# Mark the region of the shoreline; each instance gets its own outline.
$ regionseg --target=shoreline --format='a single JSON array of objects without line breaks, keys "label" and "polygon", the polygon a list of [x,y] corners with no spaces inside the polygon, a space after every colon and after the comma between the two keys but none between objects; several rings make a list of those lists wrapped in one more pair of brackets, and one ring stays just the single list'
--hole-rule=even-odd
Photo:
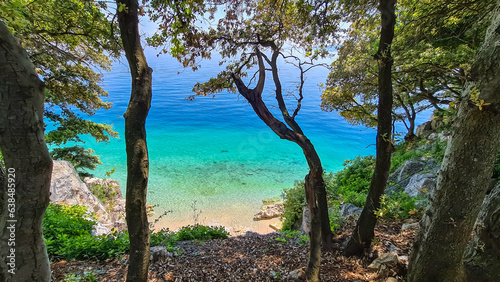
[{"label": "shoreline", "polygon": [[[170,230],[175,231],[185,226],[198,224],[216,227],[217,226],[223,226],[233,236],[238,236],[250,231],[260,234],[270,234],[268,233],[278,232],[269,226],[280,222],[280,217],[268,219],[255,220],[254,215],[260,211],[260,207],[253,207],[237,205],[228,205],[212,207],[201,207],[198,213],[169,213],[160,219],[154,226],[154,230],[160,230],[166,228]],[[149,219],[151,223],[160,215],[165,211],[160,210]]]}]

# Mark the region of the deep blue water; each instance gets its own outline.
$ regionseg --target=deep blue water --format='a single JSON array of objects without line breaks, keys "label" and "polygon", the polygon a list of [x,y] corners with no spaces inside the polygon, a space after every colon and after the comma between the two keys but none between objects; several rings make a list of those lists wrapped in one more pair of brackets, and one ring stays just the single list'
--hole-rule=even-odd
[{"label": "deep blue water", "polygon": [[[221,68],[216,60],[203,62],[201,70],[195,72],[183,68],[176,60],[166,55],[157,57],[154,50],[148,50],[148,61],[153,70],[153,100],[147,123],[147,136],[150,160],[150,179],[148,191],[148,202],[159,206],[156,210],[157,214],[164,210],[174,211],[160,222],[160,226],[175,228],[186,223],[194,223],[192,203],[196,200],[196,208],[202,211],[198,218],[201,223],[253,227],[252,217],[260,207],[261,199],[280,196],[283,189],[291,187],[295,180],[303,179],[308,170],[301,150],[296,144],[278,138],[256,115],[243,97],[230,93],[222,93],[214,97],[198,97],[193,101],[184,100],[192,94],[191,89],[196,82],[203,82],[216,75]],[[317,150],[327,172],[341,169],[343,161],[361,155],[374,154],[375,131],[361,126],[356,127],[346,123],[337,113],[320,111],[320,89],[317,83],[324,83],[329,72],[325,69],[317,68],[308,73],[303,104],[297,120]],[[86,146],[95,150],[103,163],[95,172],[96,176],[103,177],[105,172],[117,168],[112,177],[118,180],[125,192],[126,174],[126,163],[123,114],[127,108],[130,92],[130,76],[127,65],[117,62],[110,73],[106,74],[103,86],[109,93],[108,101],[113,103],[112,109],[99,112],[92,118],[96,121],[112,124],[121,137],[106,143],[95,143],[89,137]],[[294,89],[297,76],[293,68],[284,66],[279,70],[285,88]],[[273,95],[272,81],[268,78],[265,96],[269,105],[276,106]]]}]

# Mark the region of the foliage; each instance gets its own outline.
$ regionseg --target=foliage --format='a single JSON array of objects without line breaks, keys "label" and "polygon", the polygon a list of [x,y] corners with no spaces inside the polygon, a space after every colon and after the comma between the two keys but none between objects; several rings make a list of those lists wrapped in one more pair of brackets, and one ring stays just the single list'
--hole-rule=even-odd
[{"label": "foliage", "polygon": [[383,195],[381,199],[381,207],[374,213],[379,217],[388,218],[405,219],[409,217],[415,217],[420,218],[423,214],[425,210],[427,203],[424,196],[411,197],[403,191],[397,193],[392,193],[388,195]]},{"label": "foliage", "polygon": [[94,151],[91,149],[86,149],[78,145],[68,147],[54,148],[50,153],[51,157],[55,160],[62,160],[71,162],[75,169],[77,170],[80,177],[93,176],[90,174],[81,169],[87,169],[94,170],[98,164],[102,164],[100,163],[99,156],[93,155]]},{"label": "foliage", "polygon": [[[343,220],[339,213],[341,204],[353,204],[359,207],[363,207],[365,203],[376,159],[372,156],[362,157],[359,156],[354,159],[345,161],[343,165],[343,169],[335,173],[324,174],[323,176],[326,186],[329,201],[330,211],[330,224],[333,231],[340,226]],[[392,157],[391,166],[391,173],[398,168],[405,162],[420,156],[426,156],[431,157],[440,163],[446,148],[446,141],[434,140],[432,144],[412,143],[408,143],[404,142],[396,146],[396,151]],[[420,197],[412,198],[404,193],[394,193],[383,197],[382,202],[382,207],[376,212],[380,216],[386,217],[405,218],[411,216],[420,216],[423,210],[421,206],[426,202]],[[302,216],[303,208],[306,204],[305,198],[304,181],[296,181],[293,187],[289,189],[285,189],[282,196],[284,200],[283,230],[293,230],[296,223]],[[500,165],[497,165],[498,172],[500,173]],[[497,163],[500,163],[500,152]]]},{"label": "foliage", "polygon": [[111,186],[105,187],[104,185],[98,184],[93,184],[88,187],[89,189],[92,193],[94,195],[98,198],[101,203],[109,203],[116,196],[118,192],[115,190],[119,188],[118,187],[114,187],[112,184],[108,184]]},{"label": "foliage", "polygon": [[72,274],[66,275],[66,277],[61,281],[66,282],[92,282],[96,281],[96,277],[95,277],[93,272],[91,271],[83,271],[85,272],[81,275],[77,274]]},{"label": "foliage", "polygon": [[303,208],[306,204],[305,194],[304,181],[295,181],[295,184],[289,189],[284,189],[282,195],[285,204],[284,207],[284,213],[282,214],[283,224],[282,230],[292,230],[294,225],[299,219],[302,215],[303,211]]},{"label": "foliage", "polygon": [[444,141],[438,138],[437,140],[430,141],[423,139],[418,142],[410,142],[412,143],[403,142],[397,145],[396,144],[396,149],[391,159],[391,166],[390,171],[391,173],[398,169],[402,165],[409,160],[415,159],[419,157],[425,157],[434,159],[437,163],[441,163],[443,159],[447,144],[447,141]]},{"label": "foliage", "polygon": [[390,170],[391,174],[393,172],[407,161],[415,158],[421,156],[425,155],[425,153],[421,150],[415,150],[410,147],[409,147],[407,143],[403,143],[396,146],[396,150],[392,156],[391,161],[391,166]]},{"label": "foliage", "polygon": [[[113,13],[107,12],[107,3],[102,1],[58,0],[8,0],[0,2],[0,17],[19,40],[27,52],[45,86],[45,121],[51,123],[55,128],[47,133],[46,141],[49,145],[60,147],[70,141],[80,142],[79,134],[89,134],[98,141],[106,141],[118,135],[110,125],[96,123],[86,119],[79,114],[90,116],[100,109],[109,109],[111,104],[100,99],[107,96],[107,92],[99,85],[102,81],[102,76],[100,72],[109,70],[111,65],[110,57],[118,57],[121,49],[118,37],[118,31],[111,19]],[[73,159],[77,162],[88,163],[89,168],[98,164],[98,160],[92,159],[89,153],[73,154]],[[63,159],[67,153],[55,152],[53,157]],[[69,149],[76,152],[81,149]]]},{"label": "foliage", "polygon": [[[47,252],[52,259],[96,259],[103,260],[108,258],[119,257],[129,251],[129,240],[128,231],[120,232],[114,231],[111,235],[92,236],[93,227],[96,223],[92,215],[87,212],[87,207],[81,206],[70,206],[50,204],[47,209],[43,223],[44,236],[47,247]],[[173,250],[175,242],[187,240],[200,240],[223,239],[227,238],[229,234],[223,227],[215,227],[196,225],[183,227],[178,232],[170,232],[167,228],[156,232],[151,231],[150,238],[150,242],[151,246],[164,246]]]},{"label": "foliage", "polygon": [[[335,173],[324,174],[323,177],[325,183],[330,205],[334,207],[330,213],[330,222],[332,230],[339,227],[341,221],[338,212],[338,208],[340,204],[344,204],[351,203],[358,206],[363,206],[366,199],[366,193],[368,189],[373,171],[374,165],[374,156],[358,157],[352,160],[346,160],[344,164],[344,169]],[[304,181],[296,181],[293,187],[289,189],[284,189],[282,196],[284,200],[283,226],[283,230],[292,230],[295,223],[302,217],[303,208],[306,204],[304,185]]]},{"label": "foliage", "polygon": [[447,141],[443,141],[439,139],[436,139],[432,144],[429,151],[427,153],[428,156],[433,156],[431,157],[439,163],[441,163],[442,162],[444,157],[447,145]]},{"label": "foliage", "polygon": [[309,242],[309,237],[302,235],[300,231],[296,230],[283,230],[279,232],[279,236],[275,238],[276,241],[285,243],[288,242],[295,242],[299,244],[300,245],[305,245]]},{"label": "foliage", "polygon": [[[161,48],[161,53],[169,52],[179,60],[186,67],[190,67],[194,70],[199,69],[200,59],[210,59],[213,51],[218,51],[222,59],[220,65],[226,65],[226,69],[207,82],[197,84],[193,90],[198,95],[211,95],[224,91],[236,92],[236,89],[231,74],[236,73],[242,77],[247,76],[247,71],[257,64],[255,49],[268,50],[274,45],[284,53],[303,54],[312,60],[320,57],[324,57],[330,52],[323,46],[330,46],[334,41],[334,34],[337,29],[338,18],[331,9],[331,5],[327,2],[322,5],[305,1],[287,1],[279,2],[266,0],[262,1],[181,1],[173,3],[162,0],[155,0],[150,2],[147,11],[150,15],[152,20],[160,24],[160,30],[148,39],[148,43],[155,47]],[[293,51],[282,48],[285,44],[292,46]],[[287,60],[295,60],[294,56],[288,56]]]},{"label": "foliage", "polygon": [[344,220],[341,215],[340,210],[340,205],[338,201],[336,201],[331,207],[329,210],[329,217],[331,229],[334,234],[336,233],[336,229],[340,228],[340,227]]},{"label": "foliage", "polygon": [[[394,119],[402,121],[408,130],[409,136],[413,135],[415,127],[415,118],[418,113],[430,107],[443,110],[442,106],[452,102],[459,97],[473,58],[484,38],[487,23],[485,15],[490,9],[494,1],[470,1],[466,3],[450,3],[443,0],[435,1],[420,1],[407,0],[398,2],[398,19],[395,29],[396,34],[391,49],[394,60],[393,77],[394,103],[393,113]],[[338,56],[332,65],[332,71],[328,78],[325,90],[322,96],[322,109],[329,111],[338,111],[348,122],[374,127],[377,123],[376,116],[377,94],[377,63],[373,56],[376,52],[379,40],[378,35],[379,22],[377,13],[362,12],[368,9],[356,9],[360,5],[365,5],[369,2],[359,2],[339,1],[345,17],[350,19],[351,24],[347,30],[345,39],[338,48]]]},{"label": "foliage", "polygon": [[375,164],[375,160],[374,156],[359,157],[359,156],[354,159],[345,161],[343,165],[344,169],[335,174],[332,180],[332,184],[327,186],[328,192],[333,198],[337,200],[342,204],[350,203],[360,207],[362,207],[366,200],[366,194],[369,188]]},{"label": "foliage", "polygon": [[195,225],[191,225],[183,227],[176,232],[174,236],[176,241],[197,240],[226,239],[230,234],[221,226],[217,227],[205,226],[197,224]]}]

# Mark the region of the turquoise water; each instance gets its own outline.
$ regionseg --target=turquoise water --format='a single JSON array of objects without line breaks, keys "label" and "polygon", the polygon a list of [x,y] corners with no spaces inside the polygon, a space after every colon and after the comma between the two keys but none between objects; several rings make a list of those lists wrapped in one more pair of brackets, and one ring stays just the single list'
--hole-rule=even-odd
[{"label": "turquoise water", "polygon": [[[301,149],[293,143],[278,138],[255,114],[248,103],[240,96],[230,93],[223,93],[213,97],[198,97],[193,101],[184,100],[191,94],[192,86],[197,82],[203,82],[216,75],[220,68],[216,60],[203,63],[202,68],[196,72],[183,68],[173,59],[167,56],[156,57],[153,51],[148,51],[149,64],[153,69],[153,100],[147,123],[147,137],[150,159],[150,179],[148,191],[148,202],[158,206],[155,210],[157,215],[166,210],[173,211],[160,221],[158,226],[176,228],[184,224],[193,224],[197,215],[198,222],[209,224],[220,224],[255,228],[257,223],[252,221],[253,214],[259,210],[263,198],[280,196],[283,189],[291,187],[295,180],[303,179],[308,170]],[[340,169],[344,160],[375,153],[375,130],[349,125],[338,114],[320,111],[320,90],[317,84],[325,82],[328,70],[318,68],[307,75],[304,103],[297,120],[316,148],[327,171],[336,171]],[[112,72],[106,74],[103,86],[109,93],[109,101],[113,103],[113,109],[95,114],[94,120],[113,124],[120,137],[107,143],[96,143],[87,138],[86,146],[95,150],[103,162],[94,173],[99,177],[103,177],[105,172],[117,168],[111,178],[119,180],[124,193],[126,180],[126,161],[124,137],[124,120],[122,116],[126,109],[130,93],[130,77],[127,65],[115,63]],[[284,67],[280,70],[284,83],[288,82],[288,88],[293,89],[297,75],[292,68]],[[264,95],[270,105],[275,105],[270,78]],[[196,211],[192,207],[194,200]]]}]

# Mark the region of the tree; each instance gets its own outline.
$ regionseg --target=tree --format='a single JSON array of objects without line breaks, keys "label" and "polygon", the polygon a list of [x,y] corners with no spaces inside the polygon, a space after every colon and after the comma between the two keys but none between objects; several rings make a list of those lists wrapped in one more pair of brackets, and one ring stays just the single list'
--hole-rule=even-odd
[{"label": "tree", "polygon": [[410,260],[409,271],[409,281],[466,281],[464,262],[464,252],[469,241],[471,232],[486,192],[488,182],[491,177],[495,160],[500,144],[500,78],[497,74],[500,70],[500,47],[498,43],[500,39],[500,5],[497,0],[497,6],[492,11],[491,23],[488,29],[483,43],[475,59],[462,92],[462,98],[458,107],[458,111],[452,134],[448,144],[442,166],[438,177],[436,189],[431,198],[431,205],[421,221],[421,227],[416,239]]},{"label": "tree", "polygon": [[55,128],[47,133],[46,142],[56,148],[50,154],[55,158],[69,160],[78,168],[82,163],[88,163],[81,168],[93,169],[99,161],[91,150],[86,150],[81,146],[64,147],[68,141],[81,142],[80,135],[85,134],[91,135],[97,142],[104,142],[117,135],[110,125],[96,123],[84,117],[91,116],[99,109],[109,109],[112,105],[100,99],[108,94],[99,84],[103,81],[101,71],[110,69],[111,61],[108,57],[118,57],[121,47],[118,41],[118,29],[109,17],[111,13],[107,12],[107,4],[103,1],[55,0],[41,0],[37,1],[23,0],[12,0],[0,2],[0,17],[19,40],[28,53],[45,85],[45,120]]},{"label": "tree", "polygon": [[148,271],[150,255],[149,227],[146,209],[146,200],[149,171],[149,164],[145,125],[147,116],[151,105],[152,89],[152,70],[148,65],[140,41],[139,26],[139,5],[137,0],[117,0],[118,17],[122,41],[131,73],[132,83],[131,97],[127,110],[124,115],[125,119],[125,137],[127,157],[126,217],[130,240],[130,254],[127,281],[148,281]]},{"label": "tree", "polygon": [[381,22],[380,41],[378,46],[378,50],[375,56],[378,62],[378,88],[379,96],[377,119],[376,156],[376,162],[373,175],[367,197],[367,201],[359,218],[352,234],[344,250],[344,254],[348,256],[362,254],[365,247],[369,247],[374,236],[374,230],[377,220],[375,212],[380,206],[380,198],[383,194],[385,189],[389,173],[393,146],[391,142],[392,120],[392,105],[393,101],[392,88],[392,71],[393,59],[391,55],[391,46],[394,36],[394,28],[396,19],[395,10],[395,0],[380,0],[379,9],[381,13]]},{"label": "tree", "polygon": [[[398,35],[394,40],[391,51],[394,59],[393,75],[394,100],[393,115],[394,119],[403,122],[407,130],[406,139],[412,139],[415,135],[415,119],[420,112],[433,107],[438,111],[443,111],[443,107],[456,100],[465,81],[465,74],[470,68],[473,58],[479,47],[486,28],[481,15],[470,10],[488,10],[492,1],[464,1],[468,3],[441,3],[444,1],[419,1],[403,0],[398,2],[398,21],[394,29]],[[338,56],[332,65],[332,71],[328,79],[326,88],[322,96],[322,109],[329,111],[337,110],[348,122],[374,127],[377,123],[376,113],[377,103],[377,65],[372,55],[379,46],[376,15],[369,10],[361,14],[357,11],[347,17],[352,23],[347,31],[346,38],[338,49]],[[433,17],[441,9],[454,11],[445,17]],[[464,8],[472,5],[471,9]],[[423,26],[422,21],[427,22]]]},{"label": "tree", "polygon": [[43,113],[44,98],[43,83],[38,77],[28,55],[8,29],[4,23],[0,21],[0,64],[3,68],[0,74],[0,147],[6,166],[6,180],[1,192],[5,203],[2,207],[0,222],[0,281],[49,281],[51,276],[50,267],[42,232],[42,221],[45,210],[49,203],[49,194],[52,163],[44,138]]},{"label": "tree", "polygon": [[[332,236],[328,215],[325,186],[322,176],[323,170],[320,159],[314,147],[295,119],[301,109],[301,102],[304,97],[303,88],[305,81],[304,75],[314,64],[314,59],[326,55],[326,51],[320,48],[314,49],[320,41],[325,42],[328,38],[315,38],[312,31],[304,24],[314,10],[309,10],[308,16],[300,15],[298,5],[307,5],[301,1],[285,1],[281,2],[269,1],[230,1],[224,6],[225,14],[219,21],[216,28],[203,29],[187,23],[194,20],[190,17],[184,20],[179,16],[179,29],[169,30],[174,24],[161,23],[162,31],[149,41],[158,47],[167,42],[164,37],[167,33],[174,35],[182,29],[182,41],[168,42],[173,45],[173,52],[185,66],[198,67],[196,59],[200,57],[209,59],[211,51],[218,50],[222,56],[222,63],[229,62],[226,69],[207,82],[196,84],[193,90],[198,95],[212,95],[225,90],[236,91],[246,99],[260,119],[281,138],[298,144],[305,156],[309,169],[305,179],[306,200],[310,211],[311,225],[309,261],[306,273],[308,280],[318,281],[321,252],[321,240],[327,249],[332,244]],[[296,106],[294,110],[289,110],[290,102],[285,96],[279,73],[279,60],[287,61],[298,68],[299,74]],[[266,72],[271,72],[278,112],[284,121],[279,120],[264,102],[262,95],[264,91]],[[173,19],[167,15],[166,8],[172,8],[161,5],[163,1],[153,3],[155,18]],[[255,70],[254,74],[246,84],[242,79]],[[294,54],[299,50],[305,53],[305,60]],[[336,17],[331,17],[331,30],[335,26]],[[173,8],[186,11],[187,6]],[[200,14],[209,9],[199,8]],[[255,77],[255,88],[250,87]],[[284,44],[291,44],[292,48],[287,48]]]}]

